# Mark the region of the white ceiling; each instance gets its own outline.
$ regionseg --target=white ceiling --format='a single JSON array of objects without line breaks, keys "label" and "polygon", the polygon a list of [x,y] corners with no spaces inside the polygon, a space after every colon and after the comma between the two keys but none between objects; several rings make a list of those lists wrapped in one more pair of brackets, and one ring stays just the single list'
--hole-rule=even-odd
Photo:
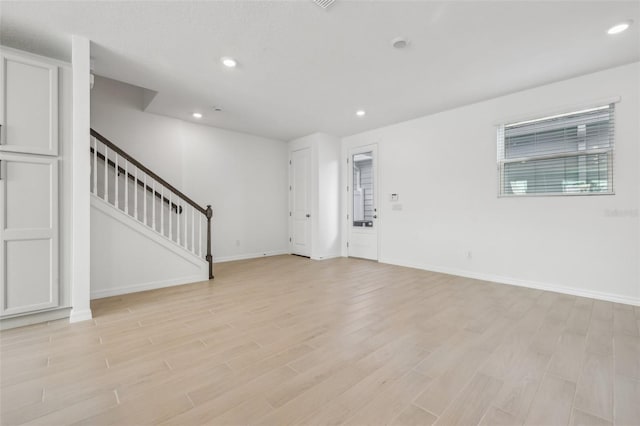
[{"label": "white ceiling", "polygon": [[[325,11],[309,0],[286,1],[148,2],[9,2],[0,2],[0,35],[2,44],[68,60],[71,33],[91,38],[96,73],[158,92],[146,111],[196,121],[190,114],[196,110],[205,114],[201,122],[219,127],[285,140],[320,131],[343,136],[532,87],[640,60],[640,1],[587,1],[495,1],[337,1]],[[610,25],[630,18],[636,22],[628,31],[613,37],[605,33]],[[403,35],[411,41],[408,49],[394,50],[390,40]],[[238,69],[224,69],[218,58],[230,55],[239,61]],[[362,119],[354,115],[360,107],[368,112]],[[222,106],[223,112],[213,112],[212,105]]]}]

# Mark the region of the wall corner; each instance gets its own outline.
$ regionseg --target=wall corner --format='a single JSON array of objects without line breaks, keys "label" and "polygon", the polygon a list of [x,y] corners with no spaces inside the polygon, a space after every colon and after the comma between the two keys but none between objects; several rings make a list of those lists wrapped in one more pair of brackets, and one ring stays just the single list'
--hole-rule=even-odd
[{"label": "wall corner", "polygon": [[90,42],[87,38],[74,35],[72,39],[72,122],[72,244],[71,304],[70,323],[92,319],[92,315],[90,307],[90,189],[89,185],[90,167],[89,159],[90,141]]}]

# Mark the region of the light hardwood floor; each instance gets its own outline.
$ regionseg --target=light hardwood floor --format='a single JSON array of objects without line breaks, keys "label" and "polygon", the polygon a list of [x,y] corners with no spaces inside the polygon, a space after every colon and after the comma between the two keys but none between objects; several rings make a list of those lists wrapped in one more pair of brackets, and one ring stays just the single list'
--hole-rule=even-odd
[{"label": "light hardwood floor", "polygon": [[129,425],[140,424],[252,424],[455,425],[531,425],[602,424],[631,425],[640,423],[640,308],[352,259],[338,259],[316,262],[291,255],[219,264],[213,281],[93,301],[94,320],[70,325],[62,321],[1,332],[1,424],[39,424]]}]

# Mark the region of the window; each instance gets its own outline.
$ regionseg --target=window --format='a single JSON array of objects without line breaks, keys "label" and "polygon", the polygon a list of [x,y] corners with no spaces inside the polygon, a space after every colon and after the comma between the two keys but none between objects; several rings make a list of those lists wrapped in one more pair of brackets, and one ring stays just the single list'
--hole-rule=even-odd
[{"label": "window", "polygon": [[503,125],[498,130],[499,196],[563,195],[613,194],[614,103],[605,106],[538,119]]},{"label": "window", "polygon": [[373,227],[374,212],[373,187],[373,152],[368,152],[355,154],[352,156],[353,172],[353,226],[362,227]]}]

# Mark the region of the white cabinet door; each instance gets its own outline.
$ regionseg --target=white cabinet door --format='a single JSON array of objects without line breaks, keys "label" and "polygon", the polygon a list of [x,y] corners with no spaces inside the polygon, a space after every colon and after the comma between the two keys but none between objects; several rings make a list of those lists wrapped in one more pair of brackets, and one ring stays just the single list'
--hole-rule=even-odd
[{"label": "white cabinet door", "polygon": [[292,230],[291,253],[306,256],[311,256],[311,179],[311,148],[306,148],[292,152],[291,160],[291,188],[292,220]]},{"label": "white cabinet door", "polygon": [[57,66],[3,51],[0,55],[0,80],[2,95],[0,99],[0,151],[6,151],[47,155],[57,155],[58,151],[58,70]]},{"label": "white cabinet door", "polygon": [[0,152],[0,315],[4,316],[34,311],[58,306],[59,298],[58,260],[58,158],[14,153]]}]

